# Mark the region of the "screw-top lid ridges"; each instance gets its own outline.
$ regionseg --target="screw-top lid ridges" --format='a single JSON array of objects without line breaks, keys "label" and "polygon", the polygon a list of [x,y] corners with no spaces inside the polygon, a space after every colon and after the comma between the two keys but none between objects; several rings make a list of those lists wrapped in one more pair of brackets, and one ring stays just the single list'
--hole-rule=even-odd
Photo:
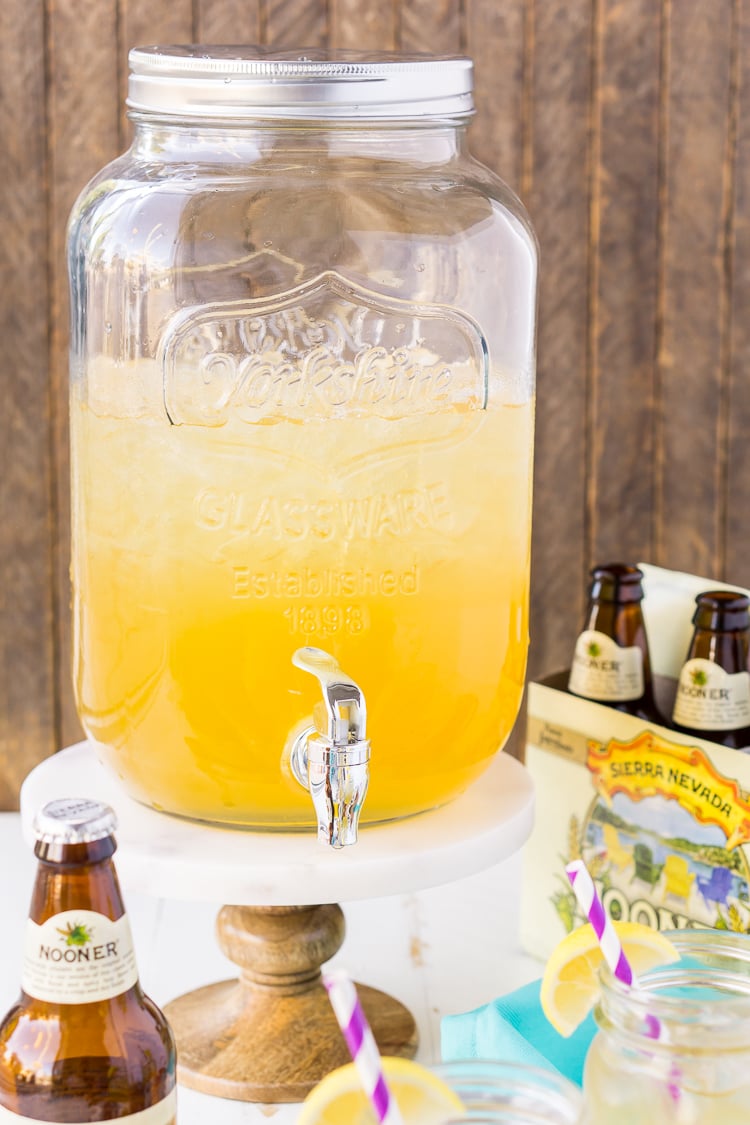
[{"label": "screw-top lid ridges", "polygon": [[134,48],[129,55],[130,70],[128,104],[132,111],[191,118],[246,119],[276,118],[304,120],[337,119],[405,119],[466,117],[473,113],[473,62],[468,57],[346,51],[300,50],[269,50],[255,46],[174,45]]}]

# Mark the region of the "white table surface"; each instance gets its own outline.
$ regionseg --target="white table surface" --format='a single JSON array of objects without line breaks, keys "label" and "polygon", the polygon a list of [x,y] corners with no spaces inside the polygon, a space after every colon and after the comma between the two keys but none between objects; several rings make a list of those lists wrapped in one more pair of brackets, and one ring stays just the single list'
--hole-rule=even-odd
[{"label": "white table surface", "polygon": [[[439,1060],[441,1017],[472,1009],[539,976],[540,963],[519,950],[518,925],[521,867],[519,854],[479,874],[424,891],[342,904],[348,931],[344,945],[330,964],[346,968],[354,978],[392,993],[411,1009],[421,1035],[418,1059],[426,1063]],[[143,987],[159,1005],[200,985],[234,977],[235,969],[220,953],[213,936],[214,920],[221,903],[185,902],[137,894],[123,886]],[[18,996],[22,942],[35,869],[35,858],[22,838],[20,815],[0,812],[0,1011],[4,1012]],[[291,1125],[296,1116],[296,1106],[263,1106],[218,1099],[182,1088],[179,1094],[179,1125],[249,1125],[273,1118],[278,1125]]]}]

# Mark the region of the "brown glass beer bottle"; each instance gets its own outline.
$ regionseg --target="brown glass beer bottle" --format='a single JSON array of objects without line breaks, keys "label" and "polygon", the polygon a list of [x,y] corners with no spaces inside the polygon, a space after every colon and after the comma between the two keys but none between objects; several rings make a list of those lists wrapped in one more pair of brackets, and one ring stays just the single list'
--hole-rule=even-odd
[{"label": "brown glass beer bottle", "polygon": [[724,590],[700,593],[696,599],[697,607],[693,616],[694,632],[690,647],[679,677],[672,718],[674,729],[734,748],[750,748],[750,675],[749,666],[750,634],[750,599],[742,593]]},{"label": "brown glass beer bottle", "polygon": [[129,927],[113,863],[115,816],[111,808],[96,801],[64,799],[48,803],[35,818],[35,853],[39,861],[27,926],[20,999],[0,1023],[0,1121],[5,1125],[21,1118],[41,1122],[84,1123],[137,1116],[137,1125],[170,1125],[175,1119],[175,1045],[165,1017],[140,988]]},{"label": "brown glass beer bottle", "polygon": [[643,596],[642,572],[638,567],[621,563],[595,566],[591,572],[589,605],[584,628],[577,640],[567,688],[572,693],[610,706],[651,722],[663,723],[654,701],[648,644],[641,604]]}]

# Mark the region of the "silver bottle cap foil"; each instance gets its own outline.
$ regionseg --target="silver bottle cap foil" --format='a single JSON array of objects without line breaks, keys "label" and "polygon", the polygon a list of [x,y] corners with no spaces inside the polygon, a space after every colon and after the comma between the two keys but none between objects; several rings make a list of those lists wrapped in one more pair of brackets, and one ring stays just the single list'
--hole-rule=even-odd
[{"label": "silver bottle cap foil", "polygon": [[33,823],[33,830],[37,840],[46,843],[71,844],[87,843],[112,835],[117,827],[117,819],[114,811],[110,806],[95,800],[83,798],[60,798],[47,803],[36,813]]},{"label": "silver bottle cap foil", "polygon": [[175,45],[142,47],[131,50],[128,105],[132,111],[183,117],[225,119],[264,118],[307,120],[332,119],[405,119],[466,117],[473,113],[473,62],[467,57],[385,54],[345,51],[300,50],[270,51],[254,46]]}]

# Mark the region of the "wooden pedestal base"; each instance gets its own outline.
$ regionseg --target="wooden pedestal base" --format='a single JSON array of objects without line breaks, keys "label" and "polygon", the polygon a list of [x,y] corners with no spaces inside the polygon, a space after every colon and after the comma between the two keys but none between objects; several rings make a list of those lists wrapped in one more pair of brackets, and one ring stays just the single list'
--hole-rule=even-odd
[{"label": "wooden pedestal base", "polygon": [[[342,945],[345,930],[343,913],[337,904],[313,906],[271,907],[223,906],[217,920],[217,937],[223,953],[241,968],[240,979],[209,985],[174,1000],[164,1008],[176,1036],[178,1052],[178,1080],[188,1087],[221,1097],[254,1102],[299,1102],[327,1072],[351,1060],[322,982],[320,968]],[[357,984],[359,997],[382,1053],[413,1058],[418,1042],[415,1021],[407,1009],[393,998],[377,990]]]}]

